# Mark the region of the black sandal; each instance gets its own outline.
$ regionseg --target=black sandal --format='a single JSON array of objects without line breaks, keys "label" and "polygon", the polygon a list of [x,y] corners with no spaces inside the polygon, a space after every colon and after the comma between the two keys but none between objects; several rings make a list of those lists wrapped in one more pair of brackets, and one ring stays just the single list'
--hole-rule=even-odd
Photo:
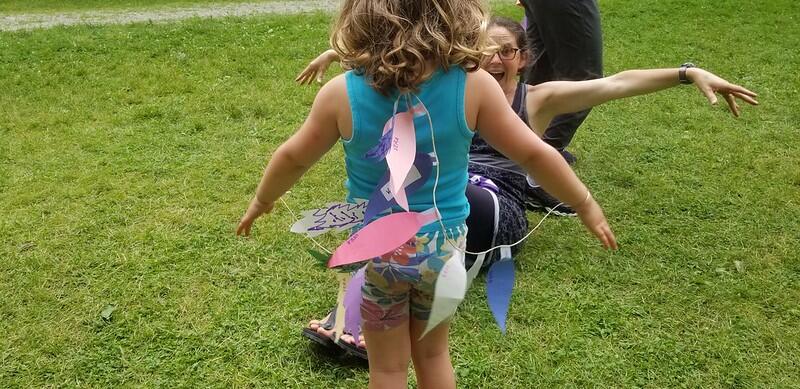
[{"label": "black sandal", "polygon": [[353,344],[345,341],[340,338],[336,343],[340,347],[345,350],[349,354],[355,356],[364,360],[368,360],[367,351],[366,349],[358,346],[358,344]]},{"label": "black sandal", "polygon": [[[308,327],[304,327],[302,331],[302,335],[312,341],[317,343],[322,346],[326,348],[335,348],[336,344],[333,338],[327,337]],[[328,318],[325,322],[319,323],[320,327],[326,330],[330,330],[334,327],[336,316],[336,307],[329,312],[327,316]]]}]

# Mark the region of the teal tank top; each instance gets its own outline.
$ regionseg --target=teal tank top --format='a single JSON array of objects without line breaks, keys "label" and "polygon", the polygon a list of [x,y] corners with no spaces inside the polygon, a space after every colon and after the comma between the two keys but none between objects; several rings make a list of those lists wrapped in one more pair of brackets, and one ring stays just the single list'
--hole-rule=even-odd
[{"label": "teal tank top", "polygon": [[[451,67],[447,72],[440,68],[426,81],[420,85],[415,96],[423,102],[429,113],[434,128],[437,156],[434,163],[438,161],[439,181],[436,190],[436,202],[446,228],[457,227],[464,223],[469,213],[469,206],[465,194],[468,177],[469,147],[474,133],[468,126],[464,112],[465,71],[459,67]],[[365,76],[351,70],[345,74],[347,91],[352,114],[352,137],[342,141],[344,150],[347,175],[346,185],[348,202],[369,198],[388,169],[385,159],[379,162],[366,158],[365,154],[379,142],[386,122],[392,115],[397,95],[385,96],[370,86]],[[408,196],[410,210],[420,212],[433,208],[433,190],[437,166],[434,165],[430,177],[417,191]],[[425,114],[414,119],[417,145],[417,153],[433,153],[433,147],[429,120]],[[420,233],[431,232],[441,228],[438,222],[424,226]],[[398,113],[408,110],[403,98],[398,106]],[[392,212],[402,211],[401,207],[393,207]],[[412,105],[417,104],[418,100],[412,97]]]}]

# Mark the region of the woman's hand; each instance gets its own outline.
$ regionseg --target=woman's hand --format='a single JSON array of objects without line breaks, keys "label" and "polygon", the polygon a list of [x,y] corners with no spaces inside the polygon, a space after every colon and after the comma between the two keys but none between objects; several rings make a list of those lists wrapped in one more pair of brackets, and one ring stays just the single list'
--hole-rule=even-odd
[{"label": "woman's hand", "polygon": [[254,197],[249,206],[245,214],[240,221],[235,232],[237,236],[249,236],[252,225],[257,218],[264,214],[271,212],[274,207],[274,202],[266,203],[259,201],[257,197]]},{"label": "woman's hand", "polygon": [[759,105],[755,98],[757,94],[739,85],[732,84],[710,72],[697,68],[690,68],[686,70],[686,75],[707,98],[711,104],[715,105],[718,101],[716,94],[717,92],[724,97],[733,115],[738,117],[740,113],[739,107],[736,101],[737,98],[742,100],[752,105]]},{"label": "woman's hand", "polygon": [[310,85],[315,79],[317,83],[322,83],[323,78],[328,68],[332,62],[339,60],[338,54],[333,50],[329,49],[310,62],[308,66],[296,77],[295,81],[301,84],[305,84]]},{"label": "woman's hand", "polygon": [[587,196],[587,199],[577,207],[573,207],[576,211],[580,219],[587,229],[599,239],[605,249],[618,249],[616,239],[606,219],[600,206],[591,196]]}]

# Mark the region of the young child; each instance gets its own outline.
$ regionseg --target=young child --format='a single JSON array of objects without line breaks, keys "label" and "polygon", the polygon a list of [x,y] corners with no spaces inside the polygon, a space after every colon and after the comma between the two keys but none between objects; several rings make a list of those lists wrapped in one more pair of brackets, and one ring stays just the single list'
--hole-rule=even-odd
[{"label": "young child", "polygon": [[[437,205],[440,220],[422,227],[418,234],[391,255],[371,260],[367,264],[361,309],[363,331],[368,344],[370,388],[406,388],[408,362],[412,359],[420,388],[455,388],[455,378],[448,350],[448,323],[444,322],[420,338],[427,323],[438,273],[455,252],[464,250],[465,222],[469,209],[465,194],[469,145],[475,132],[534,176],[541,185],[576,210],[581,220],[606,248],[616,249],[616,240],[599,206],[556,150],[542,142],[511,109],[495,79],[479,67],[486,39],[487,14],[480,0],[422,0],[398,2],[391,0],[344,0],[331,40],[332,45],[350,71],[333,79],[320,89],[306,121],[294,135],[276,150],[264,173],[255,195],[237,228],[237,234],[249,235],[254,220],[273,209],[275,201],[340,139],[344,147],[347,178],[348,201],[369,197],[387,170],[386,162],[375,163],[364,155],[380,141],[384,125],[397,109],[404,112],[421,101],[427,112],[414,119],[417,154],[435,152],[437,179],[428,179],[418,190],[407,197],[410,211],[423,212]],[[380,269],[391,261],[417,268],[417,278],[386,279]]]}]

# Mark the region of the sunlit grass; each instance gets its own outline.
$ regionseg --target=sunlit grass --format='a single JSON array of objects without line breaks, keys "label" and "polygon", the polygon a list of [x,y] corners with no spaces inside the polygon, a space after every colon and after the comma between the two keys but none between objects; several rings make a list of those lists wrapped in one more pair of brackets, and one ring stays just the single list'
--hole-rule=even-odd
[{"label": "sunlit grass", "polygon": [[[321,356],[298,334],[308,319],[323,315],[334,301],[334,276],[313,266],[314,260],[304,253],[310,243],[287,231],[293,219],[284,208],[256,225],[253,239],[234,239],[233,231],[271,151],[303,122],[316,88],[298,87],[292,80],[308,59],[326,47],[329,16],[318,15],[192,20],[172,24],[62,28],[0,34],[0,323],[0,386],[155,386],[362,387],[367,371],[349,359]],[[576,169],[602,203],[623,247],[618,253],[603,253],[575,219],[549,219],[517,258],[518,274],[506,337],[492,323],[480,279],[452,325],[453,359],[461,387],[645,386],[660,387],[797,387],[800,349],[800,257],[800,184],[798,79],[791,71],[800,68],[795,2],[718,2],[712,7],[685,1],[602,1],[607,73],[634,67],[668,67],[689,60],[761,92],[762,107],[744,109],[744,118],[734,119],[721,107],[710,107],[691,86],[595,108],[572,146],[579,159]],[[335,148],[286,198],[295,210],[310,209],[343,196],[341,150]],[[519,19],[520,11],[509,4],[498,11]],[[109,320],[101,315],[113,307]]]},{"label": "sunlit grass", "polygon": [[275,2],[279,0],[72,0],[68,1],[58,0],[5,0],[0,3],[0,13],[16,14],[23,13],[45,13],[103,10],[169,8],[193,6],[203,6],[226,5],[241,3]]}]

